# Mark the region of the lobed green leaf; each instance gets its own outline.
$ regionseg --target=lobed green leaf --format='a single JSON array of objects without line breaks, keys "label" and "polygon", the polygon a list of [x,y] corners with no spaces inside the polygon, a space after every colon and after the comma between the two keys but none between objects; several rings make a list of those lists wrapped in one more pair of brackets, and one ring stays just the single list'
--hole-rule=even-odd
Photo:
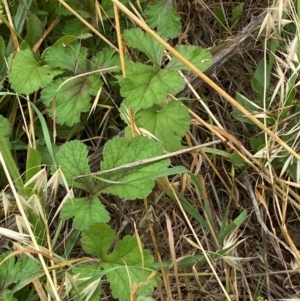
[{"label": "lobed green leaf", "polygon": [[120,78],[121,95],[126,98],[123,103],[127,107],[136,110],[148,108],[157,103],[161,103],[167,95],[169,93],[177,93],[183,89],[184,85],[184,79],[176,72],[171,70],[163,69],[163,70],[157,67],[153,67],[138,63],[132,63],[127,65],[127,78]]},{"label": "lobed green leaf", "polygon": [[161,64],[162,59],[164,51],[164,47],[157,41],[152,37],[146,33],[144,32],[139,28],[133,28],[135,29],[125,30],[123,34],[126,42],[126,45],[137,49],[147,55],[150,60],[157,66],[160,66]]},{"label": "lobed green leaf", "polygon": [[91,96],[96,94],[103,84],[99,77],[95,74],[92,75],[80,77],[57,79],[50,84],[42,91],[41,96],[43,102],[48,108],[50,118],[51,117],[55,116],[56,123],[71,126],[79,122],[81,113],[88,112],[91,106]]},{"label": "lobed green leaf", "polygon": [[[40,270],[40,266],[38,262],[24,255],[22,255],[18,260],[13,256],[6,260],[1,264],[0,273],[0,292],[7,288],[12,284],[16,284],[25,279],[31,278],[32,274],[36,273]],[[0,263],[5,259],[5,257],[10,255],[10,252],[7,252],[0,255]]]},{"label": "lobed green leaf", "polygon": [[105,207],[100,201],[98,197],[88,198],[90,197],[85,197],[81,198],[75,198],[67,201],[64,205],[60,213],[61,219],[65,220],[70,218],[74,216],[73,225],[74,228],[81,230],[89,229],[91,225],[102,222],[105,223],[109,221],[110,217],[108,212]]},{"label": "lobed green leaf", "polygon": [[147,22],[151,28],[156,28],[161,35],[166,38],[174,38],[178,36],[181,32],[181,28],[180,15],[174,10],[172,1],[168,0],[155,0],[157,1],[150,2],[147,6],[145,11],[146,17]]},{"label": "lobed green leaf", "polygon": [[[148,178],[147,176],[152,176],[154,173],[166,170],[170,163],[169,159],[156,162],[128,168],[113,172],[108,173],[103,175],[104,180],[109,180],[102,184],[102,192],[109,193],[130,200],[132,199],[143,198],[149,195],[155,183],[155,179],[152,177]],[[108,170],[128,163],[158,156],[163,154],[163,149],[160,144],[145,137],[137,136],[130,140],[125,138],[117,137],[106,143],[106,144],[103,154],[103,160],[101,163],[101,170]]]},{"label": "lobed green leaf", "polygon": [[136,125],[145,129],[152,133],[163,145],[167,151],[175,151],[179,149],[181,144],[181,138],[188,130],[191,123],[191,119],[189,115],[188,110],[181,102],[177,101],[170,101],[166,106],[162,107],[154,106],[148,109],[139,111],[136,115]]},{"label": "lobed green leaf", "polygon": [[153,270],[153,257],[148,250],[143,250],[143,245],[139,245],[137,240],[135,237],[125,236],[116,247],[111,254],[107,254],[116,236],[115,231],[112,230],[110,226],[102,223],[103,224],[94,224],[89,230],[82,233],[82,244],[85,252],[101,257],[101,266],[105,271],[114,297],[121,301],[129,300],[131,293],[131,287],[133,283],[138,284],[144,282],[145,283],[138,292],[140,294],[145,294],[151,292],[156,283],[156,279],[154,279],[147,281]]},{"label": "lobed green leaf", "polygon": [[9,81],[12,87],[17,93],[22,94],[29,94],[34,92],[42,88],[51,83],[54,77],[63,71],[56,69],[52,69],[48,67],[44,66],[40,66],[34,55],[34,54],[31,50],[25,49],[27,50],[21,50],[16,54],[14,58],[10,56],[9,60],[11,63],[11,69],[9,75]]},{"label": "lobed green leaf", "polygon": [[86,177],[78,178],[74,180],[74,177],[82,175],[90,174],[90,168],[88,162],[88,153],[87,149],[85,145],[79,141],[74,140],[64,144],[60,149],[57,154],[57,163],[61,168],[67,181],[69,185],[86,190],[86,191],[91,192],[94,187],[94,183],[92,177]]},{"label": "lobed green leaf", "polygon": [[87,71],[87,58],[88,52],[87,48],[81,46],[79,42],[75,41],[69,45],[65,46],[61,44],[56,46],[52,46],[51,48],[46,51],[45,60],[51,67],[63,69],[71,71],[75,74],[83,73]]}]

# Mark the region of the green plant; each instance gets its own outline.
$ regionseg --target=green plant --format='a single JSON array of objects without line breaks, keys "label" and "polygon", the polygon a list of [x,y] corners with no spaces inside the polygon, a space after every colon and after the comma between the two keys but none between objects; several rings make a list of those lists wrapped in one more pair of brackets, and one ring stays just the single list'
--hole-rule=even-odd
[{"label": "green plant", "polygon": [[[135,290],[142,301],[144,295],[152,291],[158,278],[150,252],[143,249],[143,245],[137,237],[126,236],[110,251],[117,235],[107,223],[110,218],[109,213],[98,197],[102,194],[112,194],[128,200],[141,199],[149,196],[157,178],[185,171],[179,168],[169,169],[170,159],[147,163],[148,159],[162,155],[166,151],[175,151],[181,147],[181,138],[189,128],[191,121],[187,109],[181,101],[168,98],[168,94],[174,94],[183,89],[184,81],[178,71],[188,70],[178,59],[168,57],[167,62],[163,47],[154,39],[138,28],[127,29],[122,32],[130,55],[125,57],[125,65],[121,65],[120,57],[114,48],[96,47],[90,47],[93,38],[88,29],[63,6],[53,7],[54,2],[35,4],[27,3],[31,9],[26,11],[26,26],[27,34],[22,41],[18,52],[12,53],[11,43],[5,48],[4,37],[0,39],[1,52],[7,54],[7,62],[2,62],[2,76],[7,75],[11,91],[1,93],[4,98],[8,95],[22,97],[27,101],[29,111],[36,113],[41,125],[41,137],[44,142],[43,148],[28,149],[28,161],[26,167],[26,190],[23,184],[15,162],[10,156],[8,148],[13,145],[1,146],[5,156],[4,161],[10,168],[10,173],[15,181],[17,190],[23,198],[38,197],[43,210],[46,215],[45,196],[36,185],[41,162],[52,162],[52,169],[53,178],[58,177],[61,184],[84,191],[83,197],[73,197],[71,193],[62,205],[60,216],[62,221],[74,217],[73,226],[76,230],[74,239],[82,232],[81,239],[83,251],[100,259],[96,264],[82,264],[69,268],[70,277],[77,278],[76,284],[71,282],[71,288],[65,288],[65,293],[79,299],[83,297],[87,300],[98,300],[101,293],[99,285],[105,275],[109,282],[113,296],[121,300],[129,300],[132,296],[131,290],[134,284],[145,283]],[[91,110],[93,97],[101,101],[105,82],[106,87],[112,85],[120,91],[117,102],[122,120],[130,126],[134,124],[139,132],[147,133],[148,137],[132,136],[129,130],[125,129],[125,137],[115,137],[105,144],[99,173],[92,175],[88,163],[88,150],[84,144],[76,140],[63,143],[57,150],[45,119],[52,118],[55,123],[54,128],[66,126],[75,132],[78,124],[84,124],[88,122],[87,112]],[[177,37],[180,32],[180,18],[168,1],[156,1],[145,6],[146,21],[165,39]],[[211,54],[200,47],[179,45],[176,50],[202,70],[206,69],[211,61]],[[58,27],[64,35],[59,35],[57,30],[46,40],[48,47],[37,52],[36,46],[42,35],[41,28],[48,22],[58,17],[62,19]],[[91,26],[95,26],[95,4],[92,0],[85,4],[75,0],[68,2]],[[16,279],[2,285],[1,296],[3,300],[15,299],[12,295],[25,286],[20,281],[21,273]],[[11,134],[8,119],[1,115],[1,128],[8,139]],[[34,225],[33,220],[41,220],[41,226],[46,227],[47,222],[38,213],[31,218],[30,210],[26,209],[29,221]],[[105,0],[101,8],[106,11],[108,17],[113,17],[112,10],[114,4]],[[3,267],[11,265],[14,259],[7,259],[6,254],[2,257]],[[16,263],[15,269],[22,265],[22,260],[32,262],[23,255]],[[68,257],[75,244],[69,244],[63,256]],[[38,238],[41,232],[46,233],[47,229],[37,231],[40,227],[34,227],[35,231],[34,236]],[[50,242],[37,240],[38,245],[45,246]],[[11,282],[16,284],[13,290],[7,290]],[[15,34],[22,34],[23,26]],[[134,122],[130,121],[130,115],[134,115]],[[19,5],[16,11],[25,9]],[[47,111],[42,115],[43,105]],[[124,75],[119,75],[121,67]],[[38,273],[40,268],[37,263],[36,268]],[[11,273],[7,267],[5,274]],[[133,165],[137,161],[141,162],[137,165]]]}]

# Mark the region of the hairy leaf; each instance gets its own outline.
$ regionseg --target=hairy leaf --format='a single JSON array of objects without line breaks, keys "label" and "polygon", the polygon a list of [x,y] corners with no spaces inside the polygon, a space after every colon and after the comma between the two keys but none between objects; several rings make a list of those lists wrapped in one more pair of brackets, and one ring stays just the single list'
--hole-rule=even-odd
[{"label": "hairy leaf", "polygon": [[71,71],[75,74],[83,73],[87,71],[86,64],[87,66],[87,59],[86,59],[88,52],[86,48],[82,46],[76,41],[67,46],[59,45],[51,47],[46,53],[45,60],[51,67],[63,69]]},{"label": "hairy leaf", "polygon": [[88,231],[83,231],[81,240],[83,245],[83,248],[86,253],[94,255],[104,260],[107,256],[109,250],[111,246],[116,238],[116,234],[114,230],[108,225],[104,223],[96,223],[88,229]]},{"label": "hairy leaf", "polygon": [[[80,115],[84,112],[88,112],[91,106],[91,96],[96,95],[98,91],[102,86],[102,82],[96,74],[93,74],[86,77],[69,78],[59,79],[50,84],[42,91],[41,96],[43,102],[48,108],[49,114],[51,117],[55,116],[56,123],[71,126],[80,121]],[[53,107],[56,109],[54,113]]]},{"label": "hairy leaf", "polygon": [[51,69],[45,66],[40,66],[33,53],[31,50],[25,49],[27,50],[21,50],[16,54],[14,58],[10,55],[11,69],[9,75],[9,81],[12,87],[17,93],[22,94],[29,94],[34,92],[42,88],[51,83],[54,77],[63,71],[56,69]]},{"label": "hairy leaf", "polygon": [[136,48],[140,51],[147,55],[148,57],[155,65],[160,66],[161,64],[162,59],[164,50],[164,47],[157,41],[152,37],[146,33],[144,32],[139,28],[133,28],[135,29],[125,30],[123,34],[127,45],[131,47]]},{"label": "hairy leaf", "polygon": [[149,3],[145,11],[146,17],[147,22],[151,28],[157,28],[159,33],[166,38],[174,38],[179,35],[181,31],[181,27],[180,16],[174,9],[172,5],[173,1],[167,0],[156,0]]},{"label": "hairy leaf", "polygon": [[155,106],[146,110],[142,110],[136,114],[136,125],[145,129],[154,134],[157,139],[161,142],[167,151],[174,151],[179,149],[180,145],[181,138],[188,130],[191,123],[191,119],[189,115],[187,107],[183,106],[181,102],[177,101],[172,101],[166,105],[168,106],[158,108]]},{"label": "hairy leaf", "polygon": [[73,225],[74,228],[81,230],[89,229],[91,225],[101,222],[105,223],[109,221],[110,217],[108,212],[104,206],[97,197],[92,198],[85,197],[81,198],[75,198],[67,201],[64,205],[60,213],[61,219],[65,220],[70,218],[74,216]]},{"label": "hairy leaf", "polygon": [[86,146],[79,141],[75,140],[66,143],[61,147],[57,154],[57,162],[59,166],[60,166],[69,185],[86,190],[86,191],[91,192],[94,187],[94,183],[92,177],[86,177],[74,179],[75,176],[85,175],[90,173],[90,168],[88,162],[88,152]]},{"label": "hairy leaf", "polygon": [[144,282],[144,284],[138,291],[139,294],[145,294],[151,292],[156,283],[156,279],[148,279],[153,271],[153,257],[148,250],[143,250],[143,245],[139,246],[137,239],[135,237],[125,236],[119,243],[111,254],[107,254],[108,251],[115,239],[116,235],[109,225],[103,224],[94,224],[88,231],[84,231],[81,239],[85,252],[101,257],[101,265],[104,269],[112,291],[113,297],[121,301],[130,300],[131,287],[133,283],[138,284]]},{"label": "hairy leaf", "polygon": [[127,107],[136,110],[145,109],[151,107],[155,103],[161,103],[167,95],[169,93],[176,93],[182,90],[184,86],[184,79],[175,71],[144,65],[139,63],[132,63],[127,65],[127,77],[120,80],[121,92],[122,96],[125,97],[124,104]]},{"label": "hairy leaf", "polygon": [[[109,48],[105,48],[99,52],[93,57],[91,61],[93,70],[97,70],[102,69],[113,67],[118,67],[111,70],[114,72],[119,71],[120,67],[120,61],[119,57],[113,49]],[[103,73],[106,72],[111,72],[109,71],[102,71]]]},{"label": "hairy leaf", "polygon": [[[28,257],[29,256],[22,255],[18,260],[13,256],[6,260],[1,264],[0,273],[0,291],[4,290],[13,284],[17,284],[25,279],[31,278],[32,275],[40,270],[40,266],[38,262]],[[6,258],[11,253],[7,252],[0,255],[0,262]]]},{"label": "hairy leaf", "polygon": [[[102,179],[106,180],[102,191],[108,193],[116,195],[126,199],[132,199],[143,198],[149,195],[154,185],[154,177],[150,177],[157,172],[166,170],[170,162],[169,159],[124,169],[106,174],[102,175]],[[103,154],[103,160],[101,163],[101,170],[108,170],[128,163],[158,156],[163,154],[163,149],[160,144],[145,137],[138,136],[130,140],[125,138],[117,137],[106,143],[106,144]]]}]

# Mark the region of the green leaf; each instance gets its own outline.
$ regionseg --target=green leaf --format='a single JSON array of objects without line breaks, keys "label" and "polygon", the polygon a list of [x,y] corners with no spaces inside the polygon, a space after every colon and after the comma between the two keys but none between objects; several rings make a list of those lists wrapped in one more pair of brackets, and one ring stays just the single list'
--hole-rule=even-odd
[{"label": "green leaf", "polygon": [[44,30],[43,27],[43,25],[40,19],[34,14],[29,10],[28,9],[26,18],[27,28],[27,33],[25,39],[25,40],[29,45],[33,47],[34,45],[39,39],[42,35]]},{"label": "green leaf", "polygon": [[218,7],[215,7],[213,11],[214,15],[215,16],[217,20],[220,25],[226,24],[226,20],[223,9],[222,8],[217,6]]},{"label": "green leaf", "polygon": [[133,283],[138,284],[143,282],[147,283],[137,292],[140,294],[146,294],[152,291],[157,280],[154,279],[147,281],[153,270],[153,257],[148,250],[142,250],[143,246],[140,247],[136,238],[135,237],[125,236],[119,243],[111,254],[107,254],[108,251],[116,236],[115,232],[107,224],[95,224],[87,231],[83,232],[81,241],[85,252],[101,257],[101,265],[105,270],[112,292],[113,297],[121,301],[129,300],[130,298],[131,288]]},{"label": "green leaf", "polygon": [[[102,69],[113,67],[118,67],[111,70],[114,72],[119,71],[120,67],[120,61],[119,57],[116,53],[112,48],[104,48],[93,57],[91,61],[92,67],[93,70],[97,70]],[[112,72],[110,71],[102,71],[102,73],[108,72]]]},{"label": "green leaf", "polygon": [[173,9],[172,2],[174,1],[166,0],[155,0],[157,1],[150,2],[147,6],[145,11],[147,24],[152,28],[157,28],[159,33],[166,38],[174,38],[178,36],[181,32],[181,28],[180,15]]},{"label": "green leaf", "polygon": [[115,250],[110,254],[102,265],[104,269],[113,269],[106,274],[112,291],[112,295],[121,301],[130,299],[131,285],[134,283],[138,284],[139,283],[146,282],[147,284],[143,286],[138,290],[138,294],[146,294],[152,291],[156,283],[155,279],[150,280],[148,284],[147,281],[153,270],[153,258],[151,254],[148,250],[140,250],[136,237],[125,236],[120,242]]},{"label": "green leaf", "polygon": [[[196,66],[199,70],[204,71],[212,64],[212,56],[210,52],[201,47],[189,45],[179,45],[174,48],[181,54],[181,55],[191,63]],[[175,57],[173,57],[166,67],[167,69],[176,70],[185,70],[189,71],[189,68],[187,67]]]},{"label": "green leaf", "polygon": [[75,74],[83,73],[87,71],[87,58],[88,52],[87,48],[83,47],[76,41],[67,46],[63,46],[63,44],[58,45],[54,46],[47,50],[45,57],[45,60],[51,67],[63,69],[71,71]]},{"label": "green leaf", "polygon": [[[16,262],[16,257],[11,257],[5,261],[1,264],[0,273],[0,291],[4,290],[13,284],[17,284],[24,279],[31,278],[32,275],[40,271],[40,266],[38,262],[28,257],[29,256],[22,255]],[[7,252],[0,255],[0,263],[11,253]]]},{"label": "green leaf", "polygon": [[109,214],[105,207],[101,202],[98,197],[88,198],[87,196],[82,198],[76,198],[69,200],[64,204],[60,214],[61,219],[65,220],[70,218],[74,216],[73,225],[74,228],[81,230],[89,229],[91,225],[100,222],[107,223],[110,219]]},{"label": "green leaf", "polygon": [[1,115],[0,116],[0,130],[2,134],[5,138],[9,138],[11,130],[11,128],[10,123],[8,119]]},{"label": "green leaf", "polygon": [[155,103],[161,103],[167,95],[169,93],[176,93],[182,90],[184,86],[184,80],[177,72],[165,69],[159,69],[159,68],[137,63],[132,63],[127,66],[127,77],[120,80],[121,93],[124,98],[125,96],[124,105],[127,107],[136,110],[151,107]]},{"label": "green leaf", "polygon": [[245,166],[245,163],[239,155],[239,154],[235,152],[231,154],[230,154],[229,158],[231,162],[234,166],[240,167]]},{"label": "green leaf", "polygon": [[94,185],[93,179],[90,177],[86,177],[78,178],[74,180],[74,177],[82,175],[90,174],[90,168],[88,162],[88,151],[85,145],[79,141],[74,140],[64,144],[60,149],[57,154],[57,162],[60,166],[69,185],[72,186],[83,189],[89,192],[93,191]]},{"label": "green leaf", "polygon": [[61,71],[56,69],[51,69],[45,66],[40,66],[36,59],[35,60],[34,54],[31,50],[25,49],[27,50],[20,50],[14,57],[11,55],[9,59],[11,63],[11,70],[9,74],[9,81],[12,87],[17,93],[22,94],[28,94],[32,93],[45,86],[52,82],[53,78],[57,75],[61,73]]},{"label": "green leaf", "polygon": [[[142,165],[104,174],[102,177],[109,181],[120,182],[115,184],[107,183],[101,183],[104,185],[103,192],[112,194],[127,199],[142,199],[150,194],[155,182],[153,178],[147,179],[140,179],[157,172],[167,169],[170,162],[169,159]],[[125,138],[117,137],[106,143],[101,164],[101,170],[108,170],[128,163],[158,156],[163,154],[163,149],[161,145],[145,137],[138,136],[130,140]]]},{"label": "green leaf", "polygon": [[[268,63],[266,67],[266,62],[262,59],[257,66],[253,77],[251,81],[251,85],[253,90],[257,93],[261,101],[260,105],[263,106],[263,102],[264,96],[265,91],[268,91],[268,87],[270,80],[269,65],[268,67]],[[265,84],[267,85],[266,90],[265,88]]]},{"label": "green leaf", "polygon": [[241,16],[243,12],[244,6],[244,2],[242,2],[235,6],[232,12],[232,21],[233,21],[230,27],[230,30],[234,29],[237,24],[238,24],[239,20],[239,19]]},{"label": "green leaf", "polygon": [[144,32],[139,28],[133,28],[135,29],[125,30],[123,34],[127,45],[131,47],[136,48],[140,51],[147,55],[150,60],[157,66],[160,66],[161,64],[162,59],[164,51],[164,47],[157,41],[152,37],[146,33]]},{"label": "green leaf", "polygon": [[94,223],[87,231],[83,231],[81,240],[83,247],[84,251],[89,254],[94,255],[102,259],[102,260],[106,258],[109,250],[111,246],[116,238],[116,234],[114,230],[108,225],[104,223]]},{"label": "green leaf", "polygon": [[136,114],[136,125],[147,130],[153,134],[163,144],[164,148],[168,151],[174,151],[179,149],[181,144],[181,138],[188,130],[191,123],[191,119],[189,115],[188,110],[181,102],[177,101],[172,101],[167,104],[167,106],[158,108],[155,106],[146,110],[142,110]]},{"label": "green leaf", "polygon": [[[55,116],[56,123],[71,126],[79,122],[81,113],[88,112],[91,106],[91,96],[96,95],[98,91],[102,86],[102,82],[96,74],[93,74],[86,77],[66,78],[56,80],[50,84],[42,91],[41,96],[43,102],[48,108],[49,116],[51,117]],[[55,111],[54,113],[53,107],[55,107]]]}]

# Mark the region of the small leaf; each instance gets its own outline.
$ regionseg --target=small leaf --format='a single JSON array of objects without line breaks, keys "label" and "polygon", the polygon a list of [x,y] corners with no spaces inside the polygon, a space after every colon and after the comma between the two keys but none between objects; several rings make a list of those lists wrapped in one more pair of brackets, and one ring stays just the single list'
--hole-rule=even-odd
[{"label": "small leaf", "polygon": [[81,230],[89,229],[91,225],[102,222],[105,223],[109,221],[110,217],[108,212],[104,206],[97,197],[92,198],[85,197],[81,198],[75,198],[67,201],[64,205],[60,213],[61,219],[65,220],[70,218],[74,216],[73,225],[74,228]]},{"label": "small leaf", "polygon": [[232,21],[233,21],[230,27],[230,30],[234,29],[234,27],[238,24],[240,16],[241,16],[243,12],[244,6],[245,3],[243,2],[235,6],[232,12]]},{"label": "small leaf", "polygon": [[[119,57],[113,49],[109,48],[104,48],[93,57],[91,61],[92,65],[92,69],[95,70],[103,69],[113,67],[118,67],[111,70],[114,72],[119,71],[120,67],[120,61]],[[107,72],[111,72],[109,71],[103,71],[103,73]]]},{"label": "small leaf", "polygon": [[101,257],[101,265],[105,271],[112,291],[113,297],[121,301],[129,300],[133,282],[134,284],[145,283],[138,292],[140,294],[146,294],[152,291],[154,286],[156,283],[156,279],[147,280],[153,271],[153,257],[148,250],[142,249],[143,245],[139,245],[137,240],[135,237],[125,236],[119,243],[111,254],[107,254],[116,236],[115,231],[112,230],[111,227],[105,224],[95,224],[88,230],[83,232],[81,241],[85,252]]},{"label": "small leaf", "polygon": [[51,67],[63,69],[71,71],[75,74],[83,73],[87,71],[87,59],[86,59],[88,52],[86,48],[81,46],[77,41],[67,46],[63,46],[62,44],[56,46],[52,46],[51,48],[46,51],[45,60]]},{"label": "small leaf", "polygon": [[[50,84],[42,91],[41,96],[43,102],[48,108],[49,116],[51,117],[55,116],[56,123],[71,126],[79,122],[81,113],[88,112],[91,106],[91,96],[96,95],[98,91],[102,86],[102,82],[96,74],[93,74],[86,77],[68,78],[60,79],[56,80]],[[55,107],[55,112],[54,113],[53,107]],[[54,101],[55,106],[53,104]]]},{"label": "small leaf", "polygon": [[157,66],[160,66],[161,64],[162,59],[164,51],[164,47],[157,41],[152,37],[146,33],[144,32],[139,28],[133,28],[135,29],[125,30],[124,33],[124,37],[127,45],[131,47],[136,48],[140,51],[147,55],[150,60]]},{"label": "small leaf", "polygon": [[240,167],[245,166],[245,164],[241,157],[240,157],[238,153],[234,152],[235,153],[230,154],[229,158],[231,162],[234,166]]},{"label": "small leaf", "polygon": [[127,78],[121,78],[120,84],[122,97],[125,97],[124,104],[127,107],[136,110],[151,107],[155,103],[161,103],[167,95],[169,93],[176,93],[182,90],[184,86],[184,79],[176,72],[171,70],[163,69],[164,70],[158,68],[137,63],[138,64],[132,63],[127,65]]},{"label": "small leaf", "polygon": [[166,0],[155,0],[157,1],[150,2],[147,6],[145,11],[146,17],[147,22],[152,29],[157,27],[158,31],[163,37],[168,38],[174,38],[178,36],[181,32],[181,28],[180,15],[173,9],[172,2],[174,1]]},{"label": "small leaf", "polygon": [[86,191],[91,192],[94,187],[94,183],[92,178],[88,177],[78,178],[74,180],[74,177],[82,175],[90,174],[90,168],[88,162],[88,152],[86,146],[79,141],[75,140],[66,143],[61,147],[57,154],[57,160],[64,174],[69,185],[86,190]]},{"label": "small leaf", "polygon": [[9,81],[12,87],[17,93],[22,94],[29,94],[34,92],[52,82],[53,78],[57,75],[61,73],[61,71],[56,69],[51,69],[45,66],[40,66],[31,50],[25,49],[27,50],[21,50],[17,53],[15,57],[11,55],[9,60],[11,63],[11,70],[9,74]]},{"label": "small leaf", "polygon": [[180,145],[181,138],[188,130],[191,123],[191,119],[189,115],[187,107],[183,106],[181,102],[177,101],[172,101],[167,104],[167,106],[158,108],[154,107],[144,110],[142,110],[136,114],[136,125],[147,130],[153,134],[163,145],[167,151],[174,151],[179,149]]},{"label": "small leaf", "polygon": [[[199,70],[204,71],[212,64],[212,56],[209,51],[197,46],[187,45],[180,45],[175,48],[175,49],[186,59],[191,63],[195,65]],[[189,68],[186,66],[175,57],[173,57],[166,67],[167,69],[176,70],[185,70],[189,71]]]},{"label": "small leaf", "polygon": [[216,18],[219,24],[222,25],[226,24],[226,20],[223,9],[221,7],[217,6],[218,7],[215,7],[213,11],[214,15]]},{"label": "small leaf", "polygon": [[[110,183],[102,183],[103,187],[102,188],[103,192],[113,194],[126,199],[132,199],[143,198],[149,195],[154,185],[154,178],[142,179],[149,175],[167,169],[170,162],[169,160],[163,160],[154,163],[146,164],[117,171],[102,175],[102,177],[109,181],[115,182],[114,184]],[[163,150],[161,145],[145,137],[138,136],[129,140],[125,138],[117,137],[106,143],[101,164],[101,170],[108,170],[128,163],[158,156],[163,154]]]}]

